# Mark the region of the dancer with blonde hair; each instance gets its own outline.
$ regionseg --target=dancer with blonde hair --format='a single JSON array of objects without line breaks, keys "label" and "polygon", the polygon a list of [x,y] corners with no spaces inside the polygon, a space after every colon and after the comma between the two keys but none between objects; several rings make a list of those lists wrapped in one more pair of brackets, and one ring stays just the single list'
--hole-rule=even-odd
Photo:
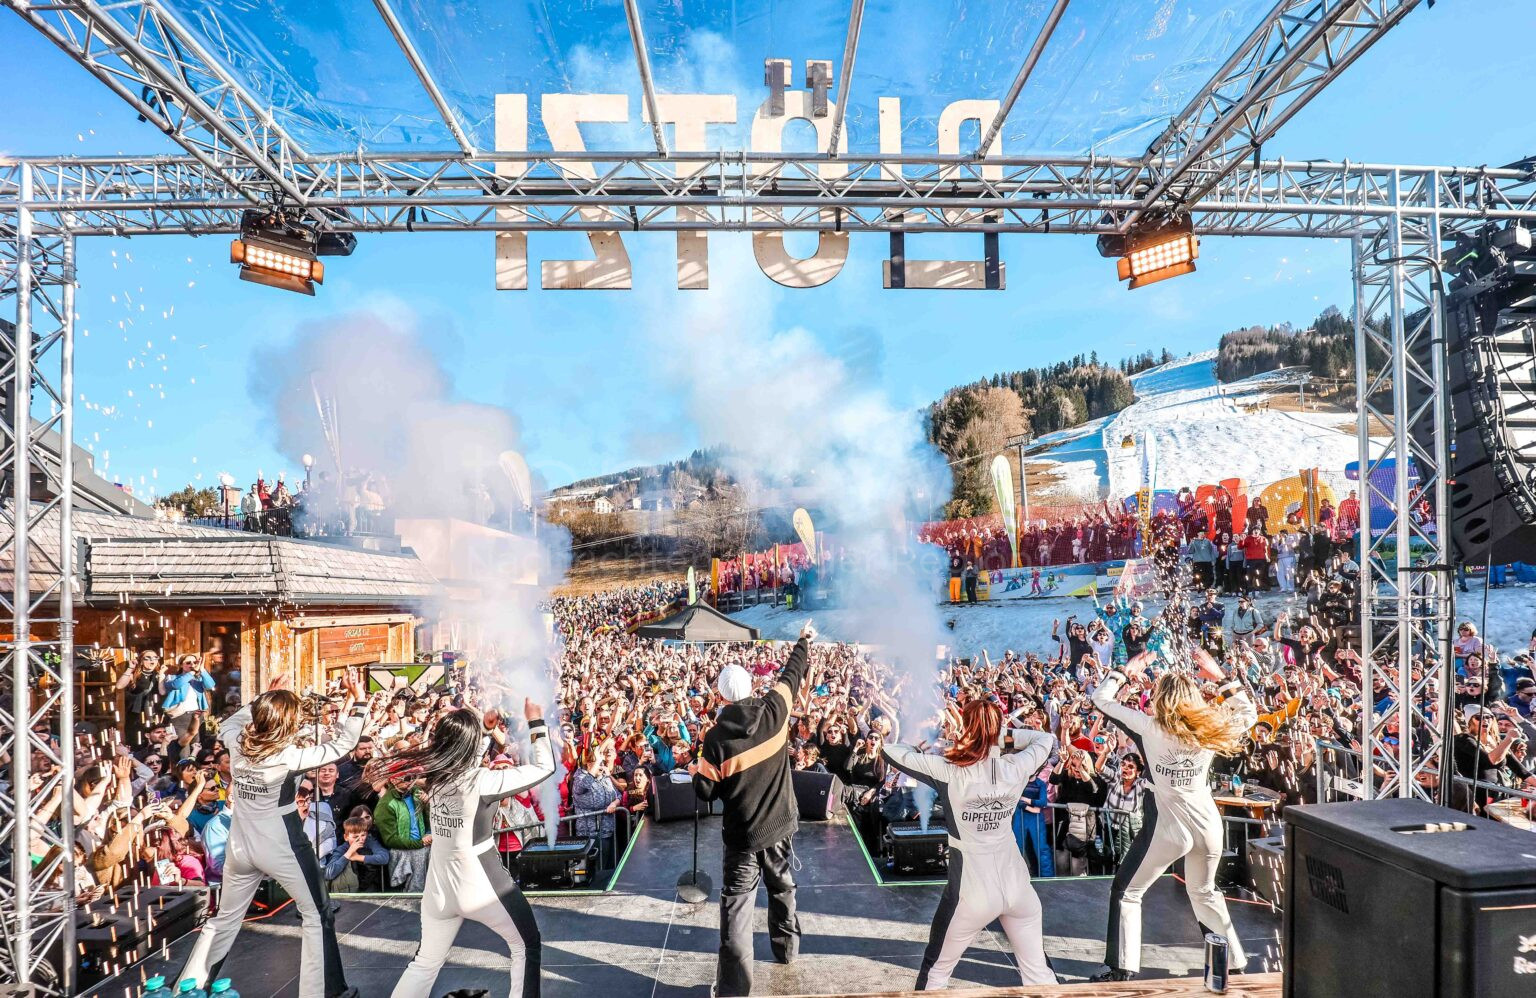
[{"label": "dancer with blonde hair", "polygon": [[[917,982],[918,991],[943,989],[966,949],[993,920],[998,919],[1013,948],[1023,985],[1058,983],[1044,952],[1042,907],[1013,834],[1011,819],[1024,790],[1056,748],[1056,737],[1038,730],[1005,728],[1002,709],[988,700],[973,700],[963,708],[959,733],[943,755],[925,754],[925,745],[888,744],[883,752],[894,767],[939,792],[949,830],[948,882],[935,914]],[[1017,751],[1003,756],[1004,748]]]},{"label": "dancer with blonde hair", "polygon": [[1223,848],[1223,825],[1207,779],[1215,755],[1233,756],[1243,751],[1245,734],[1256,721],[1256,709],[1240,681],[1229,679],[1209,654],[1197,648],[1192,655],[1199,678],[1220,684],[1214,701],[1207,701],[1195,676],[1186,671],[1163,672],[1151,686],[1150,714],[1120,703],[1116,697],[1127,680],[1144,684],[1151,655],[1138,655],[1121,671],[1113,670],[1091,695],[1093,704],[1132,739],[1146,765],[1145,775],[1152,793],[1144,800],[1144,823],[1113,879],[1106,947],[1107,971],[1092,979],[1098,981],[1132,980],[1140,970],[1142,898],[1155,881],[1176,861],[1183,858],[1187,893],[1201,930],[1225,935],[1230,947],[1230,965],[1235,972],[1243,969],[1247,958],[1234,930],[1224,897],[1214,883]]}]

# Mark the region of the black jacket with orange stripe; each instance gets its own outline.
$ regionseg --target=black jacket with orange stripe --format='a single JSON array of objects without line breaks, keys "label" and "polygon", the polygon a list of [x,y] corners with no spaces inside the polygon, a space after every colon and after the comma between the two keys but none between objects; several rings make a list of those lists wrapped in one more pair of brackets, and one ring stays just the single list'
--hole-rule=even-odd
[{"label": "black jacket with orange stripe", "polygon": [[755,853],[790,836],[798,828],[797,808],[787,750],[791,711],[809,667],[808,640],[798,640],[774,687],[767,694],[723,706],[713,727],[706,733],[693,781],[699,798],[724,801],[723,842],[728,847]]}]

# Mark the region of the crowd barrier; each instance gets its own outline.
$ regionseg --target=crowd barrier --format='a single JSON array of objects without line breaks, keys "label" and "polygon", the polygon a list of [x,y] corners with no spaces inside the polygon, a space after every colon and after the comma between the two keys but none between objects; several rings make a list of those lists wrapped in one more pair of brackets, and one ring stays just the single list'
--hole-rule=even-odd
[{"label": "crowd barrier", "polygon": [[[1317,740],[1313,772],[1318,802],[1326,803],[1363,799],[1364,789],[1361,777],[1361,753],[1352,747],[1329,741]],[[1488,817],[1504,822],[1533,820],[1519,813],[1522,809],[1517,801],[1536,802],[1536,792],[1483,781],[1458,774],[1453,775],[1454,782],[1468,791],[1467,801],[1475,807],[1478,794],[1489,799],[1489,806],[1483,808]],[[1438,778],[1438,766],[1431,765],[1423,771],[1426,775]]]}]

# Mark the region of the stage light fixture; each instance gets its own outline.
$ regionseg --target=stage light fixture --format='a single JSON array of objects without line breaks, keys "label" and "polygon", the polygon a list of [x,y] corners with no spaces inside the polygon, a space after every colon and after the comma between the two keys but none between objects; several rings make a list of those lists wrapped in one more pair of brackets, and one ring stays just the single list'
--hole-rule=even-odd
[{"label": "stage light fixture", "polygon": [[231,244],[230,261],[240,266],[239,276],[242,280],[313,296],[315,285],[324,283],[324,265],[317,260],[323,237],[299,215],[279,209],[250,209],[243,214],[240,237]]},{"label": "stage light fixture", "polygon": [[1118,279],[1130,280],[1129,289],[1133,290],[1170,278],[1194,272],[1199,252],[1198,237],[1191,231],[1164,231],[1143,236],[1133,235],[1129,241],[1129,251],[1118,260]]},{"label": "stage light fixture", "polygon": [[1145,218],[1123,235],[1116,233],[1101,235],[1097,243],[1100,254],[1106,257],[1117,257],[1118,280],[1130,280],[1129,289],[1133,290],[1173,277],[1194,272],[1199,252],[1199,238],[1194,232],[1191,217],[1183,213]]}]

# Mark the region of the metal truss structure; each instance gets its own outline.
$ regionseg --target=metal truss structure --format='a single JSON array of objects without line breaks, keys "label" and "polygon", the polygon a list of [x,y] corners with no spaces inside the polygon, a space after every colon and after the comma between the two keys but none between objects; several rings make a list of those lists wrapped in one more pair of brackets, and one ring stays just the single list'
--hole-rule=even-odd
[{"label": "metal truss structure", "polygon": [[[1415,655],[1444,652],[1451,612],[1446,523],[1444,359],[1435,281],[1442,238],[1491,221],[1536,222],[1536,163],[1498,169],[1287,161],[1261,158],[1265,142],[1418,5],[1421,0],[1278,0],[1255,29],[1140,157],[992,157],[984,155],[1027,84],[1070,0],[1056,0],[972,156],[843,153],[839,144],[859,43],[865,3],[851,0],[831,143],[821,155],[670,151],[661,127],[639,3],[623,6],[656,150],[639,152],[477,151],[388,0],[373,3],[458,147],[454,152],[395,155],[307,151],[164,0],[0,0],[184,150],[182,156],[0,160],[0,298],[16,319],[13,333],[0,324],[0,378],[15,403],[0,436],[0,559],[15,567],[0,595],[10,613],[11,634],[0,639],[10,703],[0,707],[0,747],[10,754],[10,791],[0,791],[0,830],[9,834],[12,860],[41,850],[42,864],[9,863],[10,879],[0,881],[0,975],[66,994],[73,985],[48,976],[44,956],[57,944],[72,954],[72,646],[71,447],[44,453],[39,436],[50,427],[72,439],[73,249],[75,237],[235,233],[245,207],[279,201],[334,231],[780,231],[1044,233],[1125,233],[1146,212],[1188,211],[1199,234],[1348,238],[1354,247],[1361,493],[1392,511],[1390,530],[1371,541],[1362,563],[1361,609],[1366,685],[1382,679],[1397,709],[1362,723],[1369,795],[1415,795],[1440,752],[1405,735],[1424,716],[1429,677],[1414,670]],[[66,790],[57,823],[36,825],[27,817],[58,788]],[[33,787],[32,750],[55,762],[59,771]],[[1436,420],[1431,447],[1417,443],[1408,430],[1421,417]],[[58,544],[40,543],[42,516],[58,509]],[[33,729],[56,718],[61,737],[57,750]],[[1368,432],[1388,433],[1386,453],[1370,453]],[[1378,371],[1366,364],[1377,351],[1388,359]],[[1428,517],[1414,512],[1420,494],[1428,500]]]},{"label": "metal truss structure", "polygon": [[[73,447],[62,446],[55,455],[39,445],[50,429],[69,442],[73,431],[74,236],[65,226],[40,226],[30,208],[32,168],[23,164],[18,175],[17,205],[0,216],[0,299],[15,303],[16,322],[0,325],[0,391],[5,392],[8,418],[0,423],[0,562],[9,565],[11,577],[0,591],[10,633],[1,641],[6,667],[0,678],[0,756],[10,761],[10,792],[0,794],[0,830],[11,849],[0,885],[0,980],[32,983],[73,994],[73,960],[63,960],[64,977],[54,975],[47,960],[51,948],[74,952],[74,768],[73,587],[75,574],[72,522]],[[53,772],[32,772],[33,753],[46,760]],[[57,719],[57,745],[45,734]],[[51,543],[39,535],[48,528],[59,532]],[[36,408],[47,408],[46,418],[33,419]],[[44,488],[34,500],[35,480]]]},{"label": "metal truss structure", "polygon": [[[1352,240],[1354,284],[1360,499],[1362,516],[1373,528],[1362,532],[1360,571],[1362,681],[1367,703],[1389,700],[1392,707],[1378,714],[1367,708],[1362,714],[1360,738],[1368,765],[1361,765],[1364,796],[1415,796],[1435,800],[1442,779],[1449,789],[1446,717],[1454,705],[1453,659],[1449,653],[1453,611],[1448,486],[1450,420],[1440,264],[1447,228],[1440,210],[1439,189],[1398,172],[1391,189],[1396,202],[1417,207]],[[1386,446],[1372,455],[1369,434],[1374,423],[1387,431]],[[1383,506],[1389,514],[1379,534],[1370,508]],[[1429,655],[1443,658],[1443,675],[1423,665]],[[1377,371],[1369,370],[1367,356],[1374,353],[1387,358]],[[1431,432],[1421,436],[1410,431],[1427,422]]]},{"label": "metal truss structure", "polygon": [[[820,154],[585,152],[518,154],[519,171],[507,177],[504,163],[492,157],[340,155],[312,158],[299,202],[327,229],[360,232],[471,231],[760,231],[1098,233],[1118,231],[1118,215],[1140,206],[1156,174],[1136,159],[1079,157],[990,158],[843,154],[835,160]],[[1536,220],[1536,168],[1436,167],[1273,160],[1238,166],[1215,181],[1199,201],[1185,204],[1201,234],[1344,238],[1382,230],[1392,219],[1421,213],[1432,195],[1439,215],[1452,228],[1487,221]],[[92,235],[213,234],[237,232],[249,189],[262,181],[255,171],[236,185],[191,157],[27,159],[32,176],[31,208],[59,228]],[[0,212],[18,197],[22,162],[0,163]],[[819,174],[834,162],[844,175],[830,179]]]}]

